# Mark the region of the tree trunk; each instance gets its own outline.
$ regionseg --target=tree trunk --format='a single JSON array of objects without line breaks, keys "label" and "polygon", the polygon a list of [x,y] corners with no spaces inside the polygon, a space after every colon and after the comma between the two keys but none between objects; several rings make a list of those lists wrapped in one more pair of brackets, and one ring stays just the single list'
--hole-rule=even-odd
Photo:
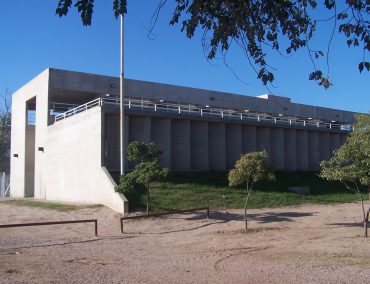
[{"label": "tree trunk", "polygon": [[252,188],[252,187],[247,186],[247,196],[246,201],[244,207],[244,215],[245,227],[246,232],[248,228],[247,212],[247,209],[250,196]]},{"label": "tree trunk", "polygon": [[368,224],[370,212],[370,208],[369,208],[366,213],[364,220],[364,237],[367,237],[368,235]]},{"label": "tree trunk", "polygon": [[147,187],[147,215],[149,215],[149,210],[150,196],[150,185],[148,182]]},{"label": "tree trunk", "polygon": [[358,193],[361,200],[361,204],[363,213],[363,219],[364,233],[364,237],[367,237],[367,225],[368,221],[369,211],[365,211],[364,202],[362,195],[360,191],[357,191],[360,193]]}]

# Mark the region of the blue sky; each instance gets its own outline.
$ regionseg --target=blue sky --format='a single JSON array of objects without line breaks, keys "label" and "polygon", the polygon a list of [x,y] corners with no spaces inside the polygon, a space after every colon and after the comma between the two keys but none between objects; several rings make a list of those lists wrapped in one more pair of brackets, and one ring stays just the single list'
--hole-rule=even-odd
[{"label": "blue sky", "polygon": [[[48,67],[115,76],[119,76],[119,21],[113,16],[111,0],[96,0],[92,27],[83,27],[78,14],[73,9],[67,17],[61,18],[55,15],[56,0],[20,1],[0,1],[0,89],[8,88],[13,92]],[[146,28],[158,1],[138,0],[128,0],[129,12],[125,19],[125,76],[128,78],[173,84],[255,96],[268,92],[253,72],[241,51],[237,48],[231,48],[227,59],[230,66],[244,83],[240,82],[224,64],[220,58],[210,62],[204,57],[199,35],[190,40],[180,31],[180,26],[169,26],[168,22],[171,16],[171,6],[162,11],[155,32],[155,39],[148,39]],[[312,67],[305,49],[287,59],[277,55],[270,56],[270,63],[276,68],[275,75],[276,81],[271,89],[274,95],[289,97],[295,102],[368,113],[370,109],[370,73],[366,72],[359,74],[357,67],[362,55],[359,49],[347,48],[343,35],[336,34],[333,41],[330,59],[330,72],[334,85],[328,91],[307,79]],[[331,29],[322,26],[314,41],[315,47],[325,48]],[[325,68],[324,60],[321,66]]]}]

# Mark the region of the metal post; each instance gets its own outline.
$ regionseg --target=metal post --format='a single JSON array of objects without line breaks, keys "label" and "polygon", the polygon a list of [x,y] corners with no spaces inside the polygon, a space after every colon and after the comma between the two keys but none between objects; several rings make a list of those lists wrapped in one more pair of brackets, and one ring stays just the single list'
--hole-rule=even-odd
[{"label": "metal post", "polygon": [[121,32],[120,36],[121,36],[120,57],[120,110],[120,170],[121,174],[124,174],[124,156],[125,152],[124,145],[124,18],[122,14],[121,13],[120,19],[121,17],[121,27],[120,32]]},{"label": "metal post", "polygon": [[94,220],[95,228],[95,236],[98,236],[98,227],[97,220]]},{"label": "metal post", "polygon": [[5,197],[5,175],[6,177],[5,172],[3,172],[2,175],[2,180],[0,192],[0,197],[4,197],[3,196]]}]

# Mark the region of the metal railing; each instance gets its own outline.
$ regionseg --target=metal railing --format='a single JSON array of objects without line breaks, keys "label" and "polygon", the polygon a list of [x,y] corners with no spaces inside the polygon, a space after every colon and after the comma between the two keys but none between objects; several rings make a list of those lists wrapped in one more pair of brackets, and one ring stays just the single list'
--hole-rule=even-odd
[{"label": "metal railing", "polygon": [[98,234],[98,226],[97,219],[88,219],[86,220],[80,220],[62,221],[42,222],[25,223],[13,224],[0,224],[0,229],[3,228],[8,228],[23,227],[36,226],[55,225],[67,224],[86,223],[94,223],[94,232],[96,237]]},{"label": "metal railing", "polygon": [[5,198],[8,194],[10,186],[10,175],[4,172],[2,173],[0,173],[0,200]]},{"label": "metal railing", "polygon": [[[227,120],[245,120],[276,124],[280,124],[329,129],[347,131],[353,131],[353,125],[349,124],[341,124],[308,118],[307,119],[298,117],[289,116],[285,116],[281,114],[259,113],[250,111],[246,111],[234,109],[219,108],[190,104],[184,104],[161,101],[156,101],[134,98],[125,98],[124,103],[126,109],[160,112],[163,113],[175,113],[181,115],[198,116],[208,118],[219,118]],[[119,107],[120,101],[118,97],[112,98],[108,97],[106,98],[99,98],[55,116],[55,122],[59,121],[92,108],[99,106]]]}]

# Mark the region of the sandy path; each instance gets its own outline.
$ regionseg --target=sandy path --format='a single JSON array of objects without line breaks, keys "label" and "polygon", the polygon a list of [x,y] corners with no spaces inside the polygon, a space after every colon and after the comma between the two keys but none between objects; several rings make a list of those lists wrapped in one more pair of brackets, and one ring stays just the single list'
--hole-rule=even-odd
[{"label": "sandy path", "polygon": [[57,226],[0,229],[0,283],[187,283],[370,283],[370,238],[366,239],[362,237],[361,212],[360,205],[355,203],[338,205],[314,205],[291,208],[251,210],[250,232],[246,234],[239,230],[244,227],[241,218],[242,210],[234,210],[229,213],[221,212],[211,214],[211,219],[207,220],[204,213],[168,216],[164,218],[158,218],[124,221],[124,235],[119,232],[119,215],[104,207],[68,212],[62,212],[24,207],[18,207],[0,203],[0,223],[6,223],[93,218],[99,218],[99,237],[94,237],[92,224],[80,224]]}]

